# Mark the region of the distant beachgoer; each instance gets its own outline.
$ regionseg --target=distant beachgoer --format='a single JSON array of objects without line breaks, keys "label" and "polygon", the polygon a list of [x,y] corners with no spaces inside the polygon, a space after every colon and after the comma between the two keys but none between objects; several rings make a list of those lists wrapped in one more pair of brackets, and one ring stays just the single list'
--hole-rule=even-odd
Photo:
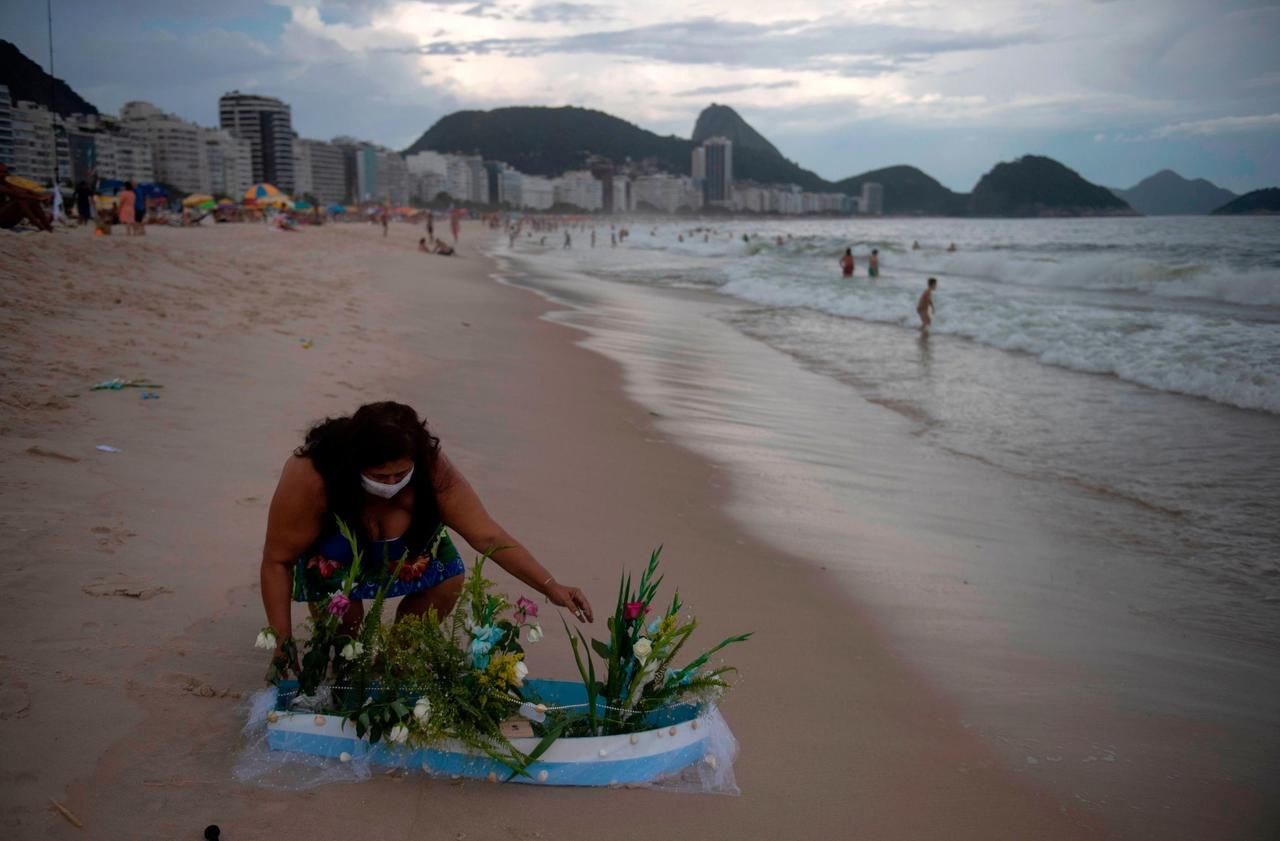
[{"label": "distant beachgoer", "polygon": [[920,245],[918,241],[917,239],[917,241],[913,241],[912,248],[913,252],[915,250],[920,250]]},{"label": "distant beachgoer", "polygon": [[132,182],[126,182],[116,195],[117,201],[117,215],[119,223],[125,225],[126,235],[132,236],[135,232],[135,195]]},{"label": "distant beachgoer", "polygon": [[460,216],[456,211],[451,215],[450,224],[452,238],[456,244],[458,242],[460,233]]},{"label": "distant beachgoer", "polygon": [[0,162],[0,228],[11,229],[24,222],[29,222],[41,230],[52,233],[52,223],[42,205],[43,199],[41,194],[7,180],[9,175],[7,166]]},{"label": "distant beachgoer", "polygon": [[437,239],[436,242],[435,253],[444,256],[452,256],[456,253],[454,248],[441,239]]},{"label": "distant beachgoer", "polygon": [[418,245],[418,250],[424,253],[431,253],[431,249],[428,247],[426,237],[420,239]]},{"label": "distant beachgoer", "polygon": [[426,213],[426,231],[428,240],[434,241],[433,212],[429,209]]},{"label": "distant beachgoer", "polygon": [[137,235],[146,235],[145,227],[146,205],[145,194],[139,185],[135,190],[134,196],[135,216],[134,222]]},{"label": "distant beachgoer", "polygon": [[855,260],[852,254],[851,248],[847,248],[845,253],[840,259],[839,264],[841,267],[843,277],[852,277],[855,270]]},{"label": "distant beachgoer", "polygon": [[591,248],[594,248],[596,244],[596,232],[594,228],[592,228],[590,236],[590,244]]},{"label": "distant beachgoer", "polygon": [[389,228],[389,211],[384,208],[382,212],[380,220],[384,239],[388,236]]},{"label": "distant beachgoer", "polygon": [[611,233],[611,247],[616,248],[618,243],[618,239],[617,234]]},{"label": "distant beachgoer", "polygon": [[927,282],[927,287],[918,300],[917,307],[917,312],[921,320],[921,330],[927,331],[931,324],[934,305],[932,295],[937,286],[937,277],[930,277]]},{"label": "distant beachgoer", "polygon": [[77,184],[74,196],[79,224],[82,226],[89,222],[91,215],[92,194],[87,183],[82,180]]},{"label": "distant beachgoer", "polygon": [[878,249],[873,249],[868,260],[868,271],[869,277],[874,278],[878,277],[879,271]]},{"label": "distant beachgoer", "polygon": [[564,237],[563,249],[571,249],[571,239],[570,232],[566,229]]},{"label": "distant beachgoer", "polygon": [[954,242],[953,242],[948,246],[947,251],[950,252],[956,252],[957,248]]},{"label": "distant beachgoer", "polygon": [[[449,614],[461,594],[466,567],[449,534],[451,530],[478,552],[490,553],[496,565],[584,623],[593,621],[592,606],[579,588],[563,584],[494,519],[462,472],[441,450],[440,442],[412,407],[390,401],[363,405],[353,415],[327,419],[310,429],[301,445],[287,458],[269,507],[260,570],[262,601],[278,645],[272,659],[278,668],[297,674],[300,665],[281,650],[292,635],[291,601],[308,603],[317,613],[326,608],[339,615],[345,633],[354,634],[364,617],[364,599],[372,599],[384,585],[388,598],[402,598],[396,610],[397,620],[435,610],[441,618]],[[387,586],[381,557],[406,559],[398,579]],[[356,552],[373,562],[352,570]],[[349,598],[332,598],[346,580]],[[340,531],[346,526],[353,532],[355,549]]]}]

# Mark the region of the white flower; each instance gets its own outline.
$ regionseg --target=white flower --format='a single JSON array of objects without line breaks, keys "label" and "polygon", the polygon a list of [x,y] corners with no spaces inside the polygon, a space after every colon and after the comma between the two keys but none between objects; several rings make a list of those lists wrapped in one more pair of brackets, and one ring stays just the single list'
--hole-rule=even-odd
[{"label": "white flower", "polygon": [[403,743],[407,741],[409,734],[409,730],[405,725],[397,724],[391,730],[389,734],[390,740],[396,743]]},{"label": "white flower", "polygon": [[429,715],[431,707],[427,698],[423,697],[417,701],[413,710],[414,717],[420,722],[425,722]]},{"label": "white flower", "polygon": [[340,656],[348,660],[354,660],[363,654],[364,648],[362,643],[355,641],[347,644],[340,652]]},{"label": "white flower", "polygon": [[274,632],[268,628],[264,628],[257,636],[255,643],[256,648],[268,650],[272,650],[276,647],[277,641]]},{"label": "white flower", "polygon": [[636,655],[642,659],[648,658],[652,651],[652,643],[648,638],[642,637],[633,645],[633,650]]},{"label": "white flower", "polygon": [[517,686],[522,686],[525,679],[529,673],[529,669],[523,661],[517,661],[514,668],[516,677],[515,684]]},{"label": "white flower", "polygon": [[527,641],[530,643],[535,643],[541,640],[544,635],[544,633],[539,624],[532,624],[529,628],[527,634]]}]

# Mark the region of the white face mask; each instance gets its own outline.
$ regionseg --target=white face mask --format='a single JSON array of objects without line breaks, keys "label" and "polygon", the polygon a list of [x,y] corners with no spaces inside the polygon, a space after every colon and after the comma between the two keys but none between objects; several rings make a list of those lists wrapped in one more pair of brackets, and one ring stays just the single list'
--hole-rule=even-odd
[{"label": "white face mask", "polygon": [[394,496],[408,484],[413,475],[415,469],[411,467],[404,477],[399,481],[393,484],[388,484],[375,481],[369,478],[362,473],[360,477],[362,486],[366,492],[379,497],[388,499]]}]

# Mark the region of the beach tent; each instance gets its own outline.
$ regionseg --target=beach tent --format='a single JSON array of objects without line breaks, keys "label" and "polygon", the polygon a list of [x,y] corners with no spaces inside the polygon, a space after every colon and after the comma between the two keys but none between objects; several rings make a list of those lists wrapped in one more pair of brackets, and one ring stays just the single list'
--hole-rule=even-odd
[{"label": "beach tent", "polygon": [[205,194],[194,194],[186,197],[182,202],[183,207],[212,207],[216,205],[213,196]]},{"label": "beach tent", "polygon": [[309,210],[313,208],[312,204],[304,200],[299,200],[293,204],[295,209],[300,210]]}]

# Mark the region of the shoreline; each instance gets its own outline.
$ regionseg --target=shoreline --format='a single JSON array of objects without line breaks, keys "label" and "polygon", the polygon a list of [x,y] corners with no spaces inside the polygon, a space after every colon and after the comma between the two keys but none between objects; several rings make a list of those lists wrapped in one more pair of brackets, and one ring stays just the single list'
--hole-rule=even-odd
[{"label": "shoreline", "polygon": [[[572,311],[545,316],[585,333],[581,343],[623,366],[628,397],[647,407],[668,439],[723,468],[730,515],[758,538],[836,574],[851,601],[884,627],[883,643],[905,656],[911,670],[959,705],[964,726],[982,734],[1010,771],[1126,827],[1125,836],[1200,837],[1267,825],[1266,745],[1275,741],[1264,702],[1250,702],[1251,689],[1275,683],[1266,671],[1275,651],[1250,639],[1216,638],[1145,620],[1123,590],[1096,604],[1087,585],[1091,556],[1121,564],[1122,546],[1081,534],[1106,501],[1081,488],[1021,475],[926,440],[913,422],[822,371],[737,329],[740,303],[705,291],[621,284],[589,274],[551,276],[538,271],[537,254],[503,255],[520,270],[512,282]],[[1229,803],[1231,815],[1218,822],[1204,811]],[[795,519],[796,507],[808,502],[817,513]],[[1037,582],[1025,565],[1045,568],[1045,580]],[[828,500],[814,488],[836,489]]]},{"label": "shoreline", "polygon": [[[454,263],[413,252],[417,230],[397,225],[386,244],[369,228],[288,234],[254,230],[164,232],[141,243],[0,240],[0,247],[21,266],[27,326],[10,322],[10,355],[39,328],[44,351],[11,369],[4,386],[46,391],[27,405],[5,404],[4,489],[25,495],[5,513],[24,561],[6,576],[26,597],[3,621],[16,646],[5,682],[5,824],[15,836],[72,837],[72,829],[45,807],[53,795],[95,832],[187,834],[211,822],[245,837],[279,831],[396,835],[412,831],[593,838],[628,808],[628,837],[646,837],[675,827],[709,837],[841,837],[860,832],[882,838],[1101,837],[1099,822],[1012,778],[944,700],[909,673],[865,615],[812,566],[743,534],[727,514],[721,469],[675,446],[641,406],[625,398],[617,364],[579,349],[575,334],[546,319],[547,303],[492,282],[493,265],[470,254]],[[422,409],[492,511],[551,568],[604,604],[623,566],[635,568],[658,541],[667,544],[667,572],[699,613],[706,637],[752,629],[758,636],[730,657],[742,673],[724,708],[742,748],[736,769],[742,798],[680,798],[666,793],[516,790],[407,777],[295,794],[244,788],[229,779],[243,713],[233,695],[256,687],[265,666],[249,643],[262,618],[255,573],[267,500],[277,471],[306,423],[386,395]],[[162,400],[142,402],[129,392],[57,397],[62,384],[115,375],[145,374],[165,383]],[[117,304],[92,282],[80,309],[50,305],[45,272],[74,285],[88,271],[121,279]],[[572,667],[562,637],[549,626],[547,639],[533,656],[536,675],[566,677]],[[97,574],[107,589],[101,597],[83,592]],[[120,454],[93,454],[97,442],[118,444]],[[65,461],[28,452],[30,446],[80,460]],[[469,226],[462,243],[469,253],[478,233]],[[141,254],[151,263],[135,267],[122,258]]]}]

